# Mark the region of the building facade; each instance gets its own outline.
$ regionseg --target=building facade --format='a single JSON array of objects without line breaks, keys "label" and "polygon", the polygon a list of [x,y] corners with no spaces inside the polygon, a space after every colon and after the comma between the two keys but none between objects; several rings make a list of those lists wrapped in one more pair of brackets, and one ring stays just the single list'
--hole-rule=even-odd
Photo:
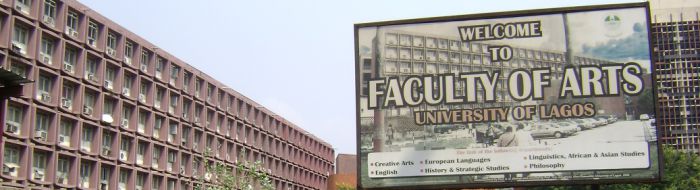
[{"label": "building facade", "polygon": [[656,75],[656,82],[658,102],[656,120],[661,142],[682,151],[700,153],[700,57],[698,53],[700,49],[700,16],[700,2],[687,0],[653,0],[651,5],[652,11],[652,33],[655,58],[654,62]]},{"label": "building facade", "polygon": [[0,0],[0,64],[2,69],[33,82],[16,89],[15,95],[0,102],[0,119],[2,123],[1,161],[3,165],[0,186],[24,189],[115,189],[137,190],[160,189],[177,190],[194,189],[199,179],[205,176],[204,161],[231,164],[244,161],[261,161],[277,189],[325,189],[328,176],[332,173],[334,152],[331,146],[237,92],[74,0]]}]

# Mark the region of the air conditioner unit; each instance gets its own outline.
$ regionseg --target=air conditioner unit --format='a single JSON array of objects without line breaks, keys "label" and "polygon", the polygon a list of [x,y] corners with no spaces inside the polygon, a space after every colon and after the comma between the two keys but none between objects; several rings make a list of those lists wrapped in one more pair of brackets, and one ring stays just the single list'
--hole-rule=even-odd
[{"label": "air conditioner unit", "polygon": [[11,51],[12,51],[19,54],[26,54],[25,45],[14,42],[12,42]]},{"label": "air conditioner unit", "polygon": [[3,169],[2,171],[4,175],[18,176],[17,175],[17,168],[19,167],[14,164],[3,164]]},{"label": "air conditioner unit", "polygon": [[64,142],[68,142],[69,138],[68,136],[60,135],[58,137],[58,142],[60,143]]},{"label": "air conditioner unit", "polygon": [[146,98],[145,94],[139,94],[138,99],[139,102],[146,103]]},{"label": "air conditioner unit", "polygon": [[160,79],[162,78],[162,73],[160,71],[156,71],[155,74],[155,78]]},{"label": "air conditioner unit", "polygon": [[52,64],[52,60],[50,55],[44,53],[40,53],[41,59],[43,63],[50,65]]},{"label": "air conditioner unit", "polygon": [[51,26],[55,26],[55,19],[53,17],[47,16],[43,16],[43,21],[44,23],[49,25]]},{"label": "air conditioner unit", "polygon": [[180,172],[179,171],[180,175],[185,175],[185,168],[186,167],[182,166],[181,165]]},{"label": "air conditioner unit", "polygon": [[5,132],[14,134],[18,134],[19,132],[19,130],[20,124],[15,122],[10,121],[6,121],[5,130]]},{"label": "air conditioner unit", "polygon": [[146,72],[147,72],[148,68],[147,65],[141,64],[140,69],[141,71]]},{"label": "air conditioner unit", "polygon": [[127,160],[127,156],[126,152],[122,151],[120,151],[119,158],[120,160],[125,161]]},{"label": "air conditioner unit", "polygon": [[109,190],[108,187],[108,183],[107,181],[103,181],[100,183],[100,187],[99,190]]},{"label": "air conditioner unit", "polygon": [[102,153],[103,156],[110,156],[111,152],[111,151],[108,147],[104,147],[106,148],[103,148]]},{"label": "air conditioner unit", "polygon": [[128,128],[129,123],[128,119],[122,119],[121,126],[121,127],[126,128]]},{"label": "air conditioner unit", "polygon": [[182,140],[181,143],[182,146],[187,146],[187,142],[184,140]]},{"label": "air conditioner unit", "polygon": [[64,174],[59,174],[57,182],[63,184],[67,184],[67,176]]},{"label": "air conditioner unit", "polygon": [[88,106],[84,106],[83,111],[84,114],[87,115],[92,115],[92,107]]},{"label": "air conditioner unit", "polygon": [[89,37],[87,39],[88,45],[95,47],[96,45],[96,39]]},{"label": "air conditioner unit", "polygon": [[51,98],[50,94],[47,92],[43,91],[39,93],[38,99],[40,99],[42,101],[46,102],[50,102]]},{"label": "air conditioner unit", "polygon": [[196,150],[198,149],[198,143],[193,143],[193,149]]},{"label": "air conditioner unit", "polygon": [[73,28],[69,28],[70,32],[69,36],[70,34],[70,36],[77,37],[78,36],[78,32],[77,31],[72,29]]},{"label": "air conditioner unit", "polygon": [[38,139],[45,141],[47,140],[48,135],[46,131],[36,131],[35,134],[35,138]]},{"label": "air conditioner unit", "polygon": [[128,65],[132,65],[131,58],[130,57],[124,56],[124,62]]},{"label": "air conditioner unit", "polygon": [[105,88],[110,89],[108,90],[112,90],[113,88],[113,82],[108,80],[105,80]]},{"label": "air conditioner unit", "polygon": [[43,180],[44,176],[44,171],[38,169],[34,169],[33,175],[33,179],[38,180]]},{"label": "air conditioner unit", "polygon": [[87,73],[86,76],[87,79],[91,81],[97,81],[97,79],[93,73]]},{"label": "air conditioner unit", "polygon": [[113,49],[108,47],[106,50],[106,53],[111,56],[116,56],[116,51]]},{"label": "air conditioner unit", "polygon": [[130,95],[130,89],[128,88],[123,88],[122,90],[122,94],[127,97],[131,96]]}]

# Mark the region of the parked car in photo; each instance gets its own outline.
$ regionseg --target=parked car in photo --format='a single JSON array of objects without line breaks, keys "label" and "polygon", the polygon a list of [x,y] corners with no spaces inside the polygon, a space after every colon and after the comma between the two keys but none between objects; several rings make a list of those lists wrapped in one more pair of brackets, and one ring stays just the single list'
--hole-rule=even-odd
[{"label": "parked car in photo", "polygon": [[583,119],[589,122],[594,124],[595,127],[603,126],[605,124],[602,121],[591,118],[585,118],[587,119]]},{"label": "parked car in photo", "polygon": [[536,123],[533,127],[531,131],[530,131],[533,138],[540,138],[549,137],[560,138],[565,137],[572,134],[571,129],[572,128],[566,127],[561,127],[560,125],[553,123]]},{"label": "parked car in photo", "polygon": [[608,123],[613,123],[617,121],[618,119],[616,115],[610,115],[606,118],[608,119]]},{"label": "parked car in photo", "polygon": [[589,121],[585,119],[573,119],[575,120],[571,120],[576,123],[580,126],[582,130],[587,130],[591,129],[595,127],[595,125],[594,123]]},{"label": "parked car in photo", "polygon": [[558,125],[563,129],[568,131],[568,135],[572,135],[576,133],[581,130],[576,124],[573,124],[567,121],[563,121],[559,122],[554,123]]}]

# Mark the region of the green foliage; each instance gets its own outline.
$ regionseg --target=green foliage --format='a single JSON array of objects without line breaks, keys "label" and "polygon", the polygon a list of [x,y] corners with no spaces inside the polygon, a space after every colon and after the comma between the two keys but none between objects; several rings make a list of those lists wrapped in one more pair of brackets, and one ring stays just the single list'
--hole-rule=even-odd
[{"label": "green foliage", "polygon": [[[223,162],[209,161],[204,161],[205,172],[203,177],[197,177],[199,184],[195,185],[195,189],[212,190],[229,190],[234,189],[251,190],[257,187],[257,188],[265,190],[271,190],[275,189],[268,175],[262,166],[262,162],[258,161],[251,163],[242,159],[238,159],[243,161],[236,163],[232,166],[224,164]],[[209,150],[204,153],[205,160],[211,157]],[[242,151],[239,155],[246,155]]]},{"label": "green foliage", "polygon": [[[679,151],[672,148],[664,146],[663,148],[664,166],[664,175],[660,183],[650,184],[625,184],[605,185],[601,185],[599,189],[608,190],[682,190],[697,189],[700,185],[700,159],[696,153],[688,153]],[[550,187],[541,187],[533,188],[531,189],[546,190],[586,190],[591,188],[588,186],[554,186]]]},{"label": "green foliage", "polygon": [[343,183],[340,183],[336,184],[337,189],[340,190],[356,190],[356,188],[355,187],[350,185],[351,184]]},{"label": "green foliage", "polygon": [[637,109],[639,110],[639,114],[649,114],[654,113],[653,111],[654,105],[652,103],[657,102],[653,97],[653,93],[651,89],[645,89],[641,94],[638,99],[637,102]]}]

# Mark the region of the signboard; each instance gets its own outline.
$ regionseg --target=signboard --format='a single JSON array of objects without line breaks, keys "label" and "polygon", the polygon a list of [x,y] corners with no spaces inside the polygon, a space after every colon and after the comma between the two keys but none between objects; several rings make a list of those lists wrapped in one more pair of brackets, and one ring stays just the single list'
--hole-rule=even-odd
[{"label": "signboard", "polygon": [[358,176],[361,188],[405,189],[531,186],[540,185],[643,182],[657,181],[660,177],[659,152],[653,120],[654,110],[651,65],[648,3],[637,3],[499,13],[359,24],[355,25],[356,51],[358,150]]}]

